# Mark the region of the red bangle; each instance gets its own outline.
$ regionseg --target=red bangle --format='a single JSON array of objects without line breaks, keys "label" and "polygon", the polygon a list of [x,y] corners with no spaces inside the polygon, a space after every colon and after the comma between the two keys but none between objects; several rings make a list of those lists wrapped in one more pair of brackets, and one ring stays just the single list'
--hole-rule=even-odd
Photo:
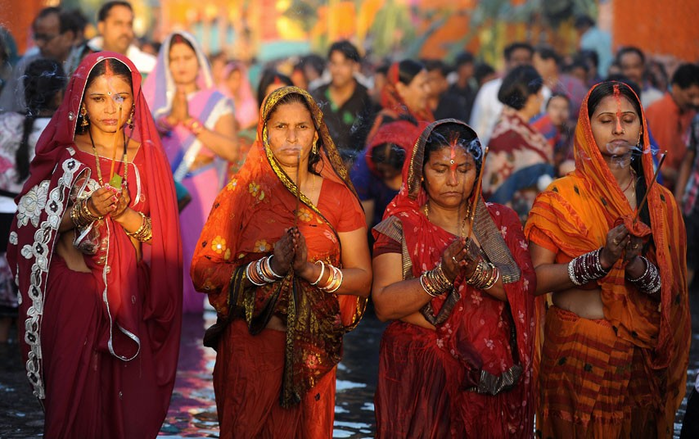
[{"label": "red bangle", "polygon": [[186,128],[196,136],[199,135],[204,128],[200,121],[195,118],[189,118],[184,124]]}]

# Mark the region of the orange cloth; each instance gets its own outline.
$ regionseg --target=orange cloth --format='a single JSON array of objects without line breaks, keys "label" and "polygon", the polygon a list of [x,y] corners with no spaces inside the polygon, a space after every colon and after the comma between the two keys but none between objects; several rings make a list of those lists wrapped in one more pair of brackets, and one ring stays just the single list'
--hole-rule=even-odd
[{"label": "orange cloth", "polygon": [[696,113],[695,111],[689,111],[683,112],[674,101],[670,93],[666,93],[662,98],[650,105],[646,111],[647,121],[653,135],[659,146],[661,154],[664,150],[668,150],[664,165],[678,171],[685,154],[686,148],[686,138],[692,119]]},{"label": "orange cloth", "polygon": [[[605,245],[607,232],[622,220],[636,237],[652,235],[654,244],[645,255],[658,266],[662,282],[660,303],[650,298],[626,280],[623,260],[618,260],[607,276],[597,281],[603,302],[605,319],[615,328],[619,338],[634,345],[639,352],[634,354],[642,367],[652,392],[643,403],[651,404],[660,437],[672,436],[674,416],[684,395],[690,342],[690,322],[686,276],[686,236],[682,217],[672,194],[662,186],[655,184],[651,189],[647,200],[651,226],[646,226],[640,220],[632,225],[635,212],[630,206],[611,173],[596,144],[591,130],[587,104],[589,93],[581,109],[575,136],[575,150],[576,170],[567,176],[553,182],[548,189],[537,197],[524,232],[532,242],[556,251],[556,262],[561,263]],[[642,173],[647,183],[653,179],[653,166],[645,117],[641,114],[643,121],[643,151],[641,155]],[[541,369],[542,380],[547,372]]]},{"label": "orange cloth", "polygon": [[[260,343],[270,335],[264,328],[273,314],[283,318],[288,329],[279,346],[282,365],[271,357],[269,363],[279,375],[249,386],[239,385],[261,354],[251,349],[248,357],[235,357],[240,364],[217,375],[214,385],[223,437],[256,437],[258,430],[247,430],[246,424],[236,425],[223,418],[224,411],[235,411],[239,420],[257,416],[245,401],[253,400],[258,392],[255,387],[264,386],[267,392],[276,392],[279,403],[286,410],[294,410],[299,415],[304,412],[307,393],[316,391],[319,384],[330,380],[329,386],[334,393],[334,379],[329,378],[341,358],[342,336],[357,325],[364,311],[366,300],[355,296],[329,294],[301,279],[295,279],[292,271],[281,281],[259,287],[245,288],[244,269],[247,263],[272,253],[274,243],[296,222],[306,240],[309,261],[321,260],[341,268],[341,251],[338,233],[356,230],[365,226],[364,215],[342,162],[322,120],[322,114],[308,93],[295,87],[287,87],[270,94],[262,108],[257,139],[243,167],[218,196],[202,233],[193,259],[191,274],[196,290],[207,293],[219,317],[220,327],[230,320],[244,320],[245,326],[234,323],[226,327],[216,345],[219,355],[216,363],[226,363],[238,347],[234,341],[245,337],[234,331],[249,330],[254,342],[259,333]],[[299,94],[306,100],[319,134],[318,147],[321,161],[316,166],[323,178],[319,202],[316,207],[302,192],[297,206],[296,185],[278,164],[267,143],[266,121],[280,99],[290,93]],[[287,419],[268,413],[263,431],[274,431],[277,423]],[[327,437],[332,434],[333,403],[327,405],[330,430],[316,437]],[[310,428],[305,417],[298,421],[298,432],[307,432]]]}]

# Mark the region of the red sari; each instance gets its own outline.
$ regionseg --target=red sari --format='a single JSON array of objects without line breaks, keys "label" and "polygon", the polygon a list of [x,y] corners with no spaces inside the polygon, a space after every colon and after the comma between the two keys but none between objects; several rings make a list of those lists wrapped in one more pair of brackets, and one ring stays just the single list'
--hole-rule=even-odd
[{"label": "red sari", "polygon": [[[282,280],[266,286],[245,288],[245,267],[250,262],[271,254],[275,242],[296,222],[307,243],[309,261],[322,261],[342,267],[339,233],[353,231],[366,226],[364,216],[345,169],[322,120],[322,114],[309,94],[297,87],[286,87],[272,93],[263,104],[258,130],[258,139],[249,154],[243,167],[218,196],[200,238],[192,263],[192,279],[197,290],[207,293],[220,321],[208,333],[204,343],[218,350],[214,374],[214,386],[222,438],[239,437],[292,438],[324,438],[332,436],[335,388],[335,368],[341,359],[342,336],[357,325],[364,311],[366,300],[352,295],[329,294],[301,279],[295,279],[292,271]],[[300,94],[307,102],[319,134],[320,163],[316,166],[323,179],[318,205],[314,205],[304,194],[300,193],[300,208],[297,203],[295,182],[280,167],[266,142],[266,121],[280,99],[290,93]],[[272,316],[279,317],[287,327],[286,332],[264,328]]]},{"label": "red sari", "polygon": [[[535,287],[536,279],[519,220],[512,210],[503,206],[480,202],[473,229],[489,259],[501,269],[507,302],[498,301],[486,293],[467,285],[462,276],[457,277],[451,294],[433,299],[420,313],[436,327],[436,331],[397,321],[391,323],[384,333],[381,344],[379,378],[375,400],[377,423],[377,437],[403,438],[531,437],[533,430],[533,413],[531,375],[533,312],[533,299],[530,293]],[[434,128],[443,123],[463,124],[453,119],[433,123],[423,133],[404,168],[404,186],[387,210],[385,220],[374,229],[378,247],[393,239],[390,229],[398,226],[402,231],[404,279],[419,277],[424,271],[434,268],[441,259],[443,251],[456,238],[448,232],[432,224],[421,210],[428,198],[421,184],[425,142]],[[491,385],[499,379],[505,388],[498,391]],[[513,380],[505,386],[506,377]],[[405,272],[406,262],[411,270]]]},{"label": "red sari", "polygon": [[[20,298],[20,329],[22,354],[35,395],[45,407],[45,436],[52,438],[98,437],[105,438],[156,437],[165,417],[174,383],[179,345],[181,302],[181,255],[174,188],[167,163],[145,101],[140,93],[141,76],[128,58],[112,53],[103,52],[87,56],[73,75],[63,102],[39,140],[29,179],[19,197],[19,209],[11,232],[8,259],[18,282]],[[78,150],[73,143],[77,117],[89,73],[103,58],[111,58],[126,65],[131,70],[134,95],[134,127],[126,133],[141,145],[128,170],[131,208],[152,217],[153,241],[142,245],[143,259],[139,261],[131,241],[121,226],[108,217],[94,222],[79,234],[74,229],[74,246],[82,251],[89,273],[72,271],[55,252],[61,219],[76,199],[84,199],[100,186],[96,181],[96,156]],[[109,175],[112,160],[99,158],[103,175]],[[115,170],[123,176],[123,164],[119,163]]]}]

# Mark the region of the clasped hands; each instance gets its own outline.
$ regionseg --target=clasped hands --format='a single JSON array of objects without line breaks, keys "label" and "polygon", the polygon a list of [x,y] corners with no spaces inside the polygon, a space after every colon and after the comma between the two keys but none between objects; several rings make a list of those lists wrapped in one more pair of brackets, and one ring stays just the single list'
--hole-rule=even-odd
[{"label": "clasped hands", "polygon": [[292,227],[287,229],[280,239],[274,244],[273,257],[270,262],[272,270],[280,276],[284,276],[292,269],[300,277],[307,280],[314,280],[319,274],[314,272],[321,269],[316,264],[308,263],[308,251],[305,239],[297,227]]},{"label": "clasped hands", "polygon": [[478,264],[482,259],[478,245],[472,239],[457,238],[447,247],[443,254],[441,263],[442,269],[449,280],[453,283],[459,273],[463,273],[466,279],[470,279],[474,273]]},{"label": "clasped hands", "polygon": [[625,271],[628,278],[637,278],[642,275],[645,269],[645,262],[640,258],[644,243],[644,239],[630,234],[628,229],[623,223],[609,230],[607,234],[606,242],[602,250],[600,257],[600,263],[604,270],[608,270],[622,257],[626,264]]},{"label": "clasped hands", "polygon": [[97,189],[87,200],[88,206],[91,212],[96,213],[96,217],[103,217],[109,215],[116,221],[121,217],[128,207],[131,201],[127,185],[123,182],[121,190],[108,185],[108,184]]}]

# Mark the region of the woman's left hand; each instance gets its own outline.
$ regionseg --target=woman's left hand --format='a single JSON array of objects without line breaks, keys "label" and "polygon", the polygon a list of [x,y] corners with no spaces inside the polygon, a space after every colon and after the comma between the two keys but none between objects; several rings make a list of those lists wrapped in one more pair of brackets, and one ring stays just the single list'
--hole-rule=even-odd
[{"label": "woman's left hand", "polygon": [[127,185],[122,183],[122,188],[121,192],[118,197],[118,200],[111,214],[112,219],[117,220],[126,210],[129,206],[131,200]]},{"label": "woman's left hand", "polygon": [[308,251],[305,239],[297,227],[291,228],[291,231],[295,247],[295,256],[293,262],[293,266],[294,272],[302,278],[306,278],[313,270],[312,264],[308,264]]},{"label": "woman's left hand", "polygon": [[629,234],[629,241],[626,246],[624,258],[625,262],[629,262],[641,254],[643,247],[643,239]]}]

